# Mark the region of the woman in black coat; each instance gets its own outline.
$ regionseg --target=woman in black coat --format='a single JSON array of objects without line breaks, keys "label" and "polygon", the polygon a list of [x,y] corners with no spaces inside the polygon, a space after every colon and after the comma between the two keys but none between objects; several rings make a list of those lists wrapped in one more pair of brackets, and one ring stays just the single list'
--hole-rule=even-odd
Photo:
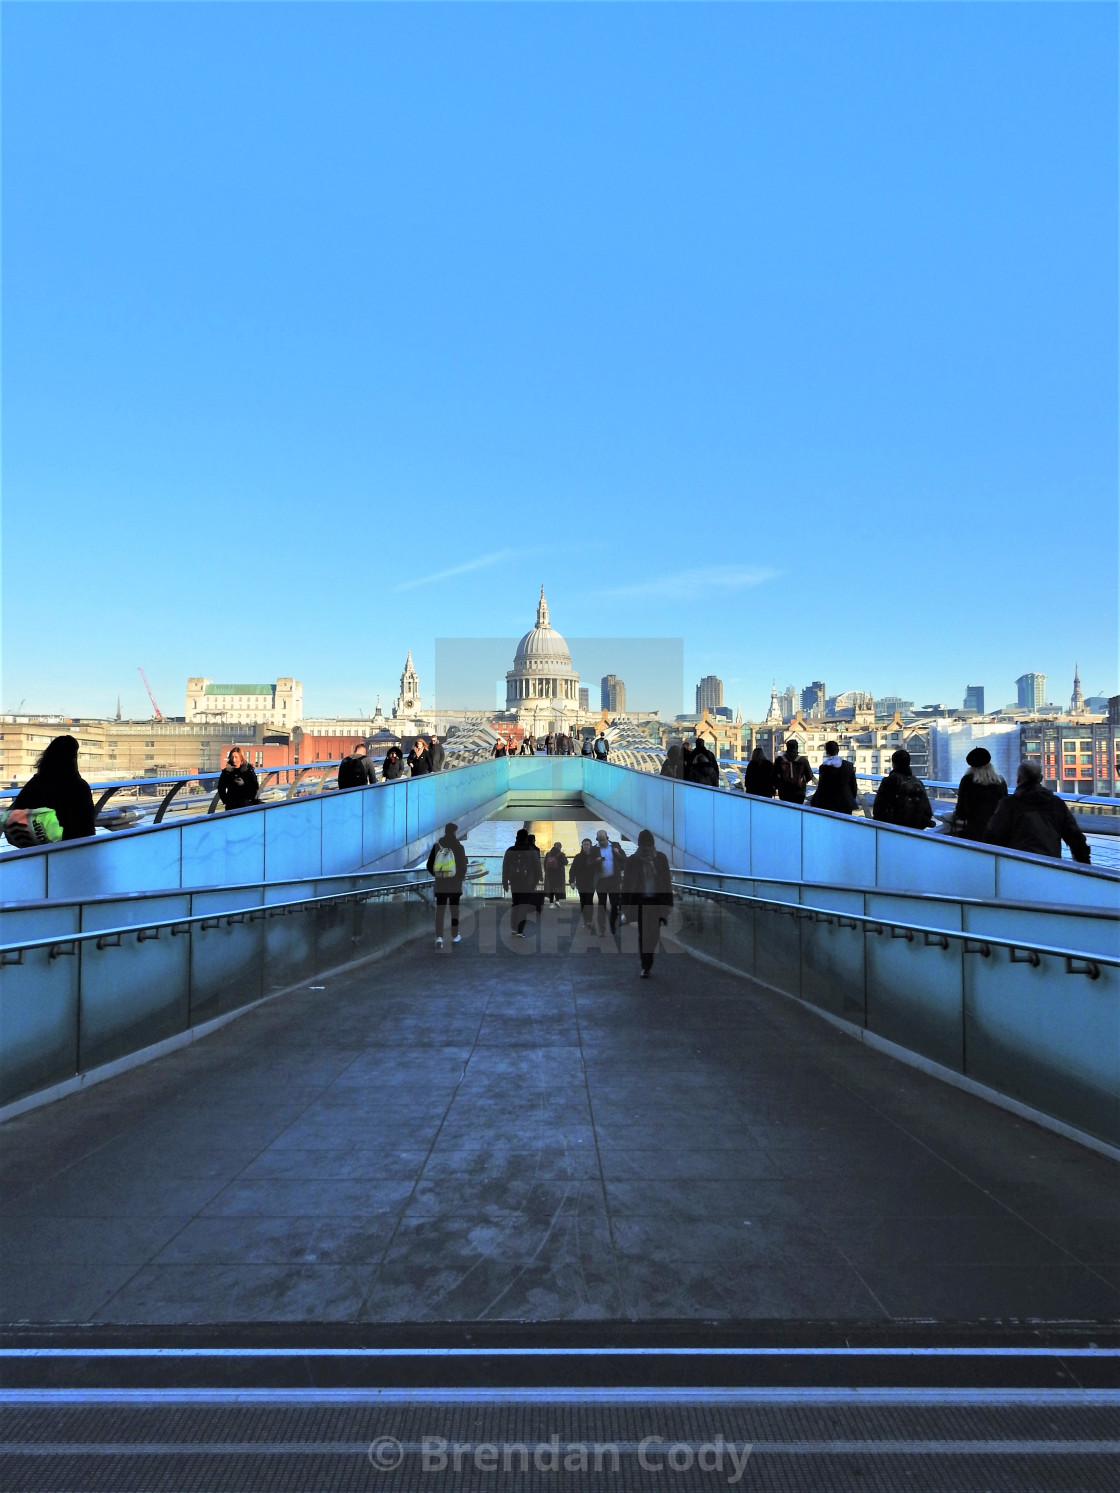
[{"label": "woman in black coat", "polygon": [[775,790],[775,775],[774,764],[765,754],[761,746],[754,748],[744,772],[743,788],[746,793],[767,798],[773,798]]},{"label": "woman in black coat", "polygon": [[382,766],[382,777],[384,781],[393,781],[402,777],[404,761],[403,755],[399,746],[393,745],[386,751]]},{"label": "woman in black coat", "polygon": [[432,771],[432,766],[426,743],[421,737],[416,739],[407,759],[411,777],[416,777],[428,774]]},{"label": "woman in black coat", "polygon": [[[79,743],[72,735],[64,735],[52,740],[38,759],[35,773],[23,787],[10,806],[10,812],[52,808],[62,829],[61,839],[65,841],[91,836],[95,833],[94,807],[90,787],[80,775],[78,768]],[[10,826],[7,832],[11,844],[13,840],[14,827]],[[30,837],[27,845],[39,843]]]},{"label": "woman in black coat", "polygon": [[525,909],[537,906],[537,890],[543,879],[540,853],[528,831],[523,828],[517,831],[514,844],[504,853],[502,871],[502,888],[512,893],[514,931],[516,937],[524,937],[524,928],[527,920]]},{"label": "woman in black coat", "polygon": [[683,768],[682,747],[681,743],[673,743],[668,747],[666,757],[661,768],[661,775],[679,779],[683,777]]},{"label": "woman in black coat", "polygon": [[980,841],[985,839],[987,829],[996,810],[1008,794],[1007,783],[991,764],[991,753],[983,747],[976,747],[965,757],[970,769],[960,780],[956,806],[950,826],[953,834],[960,837]]},{"label": "woman in black coat", "polygon": [[664,853],[657,850],[652,832],[644,828],[639,834],[636,853],[625,862],[622,878],[622,896],[624,905],[636,910],[639,932],[640,961],[642,979],[650,976],[662,925],[665,920],[663,909],[672,908],[673,898],[670,865]]},{"label": "woman in black coat", "polygon": [[246,759],[240,748],[234,746],[228,754],[227,763],[220,776],[217,790],[219,798],[227,810],[233,810],[256,803],[259,786],[255,771]]},{"label": "woman in black coat", "polygon": [[589,929],[593,928],[594,914],[594,899],[599,860],[595,853],[592,842],[589,838],[584,838],[581,843],[581,848],[570,864],[569,882],[576,890],[579,898],[581,917],[584,925]]}]

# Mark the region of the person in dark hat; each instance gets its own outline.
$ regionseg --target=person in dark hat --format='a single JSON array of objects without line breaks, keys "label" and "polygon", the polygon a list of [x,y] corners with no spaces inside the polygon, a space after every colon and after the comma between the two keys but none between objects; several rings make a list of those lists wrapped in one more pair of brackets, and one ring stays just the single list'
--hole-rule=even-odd
[{"label": "person in dark hat", "polygon": [[950,825],[951,831],[955,836],[980,841],[985,839],[988,826],[999,804],[1009,794],[1006,782],[991,764],[991,753],[985,748],[977,745],[965,757],[970,770],[960,779],[956,806]]}]

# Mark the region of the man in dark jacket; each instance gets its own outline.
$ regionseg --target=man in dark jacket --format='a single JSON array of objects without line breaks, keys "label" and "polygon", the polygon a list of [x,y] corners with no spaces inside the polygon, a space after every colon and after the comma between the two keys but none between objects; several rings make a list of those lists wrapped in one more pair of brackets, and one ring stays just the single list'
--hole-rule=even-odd
[{"label": "man in dark jacket", "polygon": [[594,852],[596,869],[595,886],[598,902],[597,915],[598,935],[603,936],[606,930],[609,910],[609,924],[611,935],[615,932],[620,910],[622,877],[627,858],[619,842],[610,840],[606,830],[600,829],[596,835],[597,846]]},{"label": "man in dark jacket", "polygon": [[376,772],[366,753],[365,742],[359,741],[354,744],[352,752],[341,760],[338,771],[338,786],[339,790],[365,786],[376,781]]},{"label": "man in dark jacket", "polygon": [[259,789],[258,781],[254,770],[238,747],[233,747],[228,754],[227,763],[220,776],[217,790],[219,798],[227,810],[232,810],[253,804],[256,800]]},{"label": "man in dark jacket", "polygon": [[537,908],[537,890],[543,879],[541,856],[534,839],[524,827],[517,831],[514,844],[504,853],[502,869],[502,888],[511,892],[513,908],[512,918],[514,937],[523,938],[528,908]]},{"label": "man in dark jacket", "polygon": [[872,817],[877,821],[922,831],[935,823],[926,789],[919,779],[912,774],[910,753],[904,749],[898,749],[892,755],[892,772],[880,782],[873,805]]},{"label": "man in dark jacket", "polygon": [[433,876],[435,884],[435,945],[438,950],[443,946],[445,907],[450,906],[452,944],[460,943],[459,924],[459,908],[464,880],[467,870],[467,858],[465,850],[457,835],[457,823],[450,822],[445,825],[445,832],[431,848],[426,864],[427,872]]},{"label": "man in dark jacket", "polygon": [[686,779],[691,782],[716,787],[720,786],[719,771],[717,759],[706,745],[703,737],[697,734],[695,746],[688,758],[685,773]]},{"label": "man in dark jacket", "polygon": [[1025,762],[1018,768],[1016,792],[1002,800],[996,809],[988,826],[986,839],[991,844],[1029,853],[1060,858],[1062,841],[1069,845],[1073,860],[1088,865],[1091,859],[1090,847],[1066,803],[1041,785],[1041,770],[1037,764]]},{"label": "man in dark jacket", "polygon": [[807,758],[800,754],[798,741],[792,739],[786,743],[783,754],[775,763],[775,781],[779,800],[799,804],[805,803],[807,788],[814,776]]},{"label": "man in dark jacket", "polygon": [[625,904],[634,909],[639,925],[639,938],[641,977],[647,979],[650,975],[663,921],[662,909],[672,907],[673,901],[670,865],[665,854],[656,849],[654,835],[644,828],[638,835],[638,851],[625,862],[622,880],[622,897]]},{"label": "man in dark jacket", "polygon": [[445,757],[445,750],[437,736],[433,734],[430,739],[430,743],[428,749],[432,772],[438,772],[444,769]]},{"label": "man in dark jacket", "polygon": [[825,744],[825,756],[818,769],[818,785],[811,801],[813,807],[851,815],[858,803],[858,788],[853,764],[839,755],[840,750],[838,742],[830,741]]}]

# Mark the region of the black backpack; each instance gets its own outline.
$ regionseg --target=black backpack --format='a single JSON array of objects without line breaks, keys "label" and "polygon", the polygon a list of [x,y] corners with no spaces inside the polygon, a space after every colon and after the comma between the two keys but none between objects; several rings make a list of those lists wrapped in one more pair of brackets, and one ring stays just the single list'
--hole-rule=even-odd
[{"label": "black backpack", "polygon": [[920,781],[912,776],[902,776],[898,781],[895,811],[895,822],[900,826],[918,829],[923,829],[928,826],[930,817],[928,803],[924,789]]}]

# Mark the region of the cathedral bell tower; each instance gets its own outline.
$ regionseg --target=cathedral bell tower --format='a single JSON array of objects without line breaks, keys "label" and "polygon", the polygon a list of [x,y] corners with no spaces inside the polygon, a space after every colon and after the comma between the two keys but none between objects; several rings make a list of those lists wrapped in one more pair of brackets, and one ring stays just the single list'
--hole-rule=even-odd
[{"label": "cathedral bell tower", "polygon": [[394,718],[413,716],[421,710],[421,703],[419,681],[409,649],[404,669],[400,678],[400,694],[394,703],[392,713]]}]

